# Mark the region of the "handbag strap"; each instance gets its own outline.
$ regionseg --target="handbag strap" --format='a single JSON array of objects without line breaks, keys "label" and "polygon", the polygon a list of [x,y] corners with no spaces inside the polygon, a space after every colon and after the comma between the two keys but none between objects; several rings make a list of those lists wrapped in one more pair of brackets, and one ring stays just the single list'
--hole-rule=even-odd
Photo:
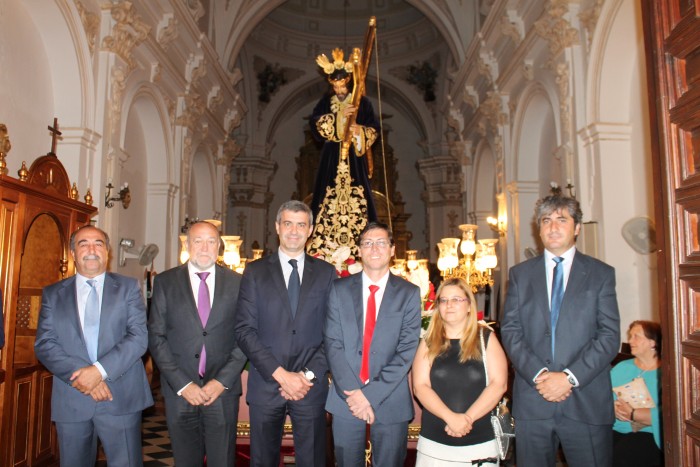
[{"label": "handbag strap", "polygon": [[[489,381],[487,364],[486,349],[484,335],[484,328],[480,326],[480,342],[482,354],[482,359],[484,367],[485,377],[485,382],[486,388],[489,384]],[[492,416],[496,415],[498,413],[496,409],[500,403],[500,401],[490,412]]]},{"label": "handbag strap", "polygon": [[480,327],[480,342],[482,355],[482,359],[484,367],[485,375],[486,386],[488,386],[489,382],[487,363],[486,350],[485,345],[484,332],[483,327]]}]

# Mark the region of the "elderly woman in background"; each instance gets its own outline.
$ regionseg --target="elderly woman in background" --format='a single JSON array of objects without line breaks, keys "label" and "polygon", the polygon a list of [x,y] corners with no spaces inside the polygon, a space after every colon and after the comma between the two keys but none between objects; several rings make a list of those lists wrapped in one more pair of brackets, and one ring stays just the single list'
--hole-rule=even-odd
[{"label": "elderly woman in background", "polygon": [[[631,466],[638,467],[663,465],[663,456],[661,448],[660,387],[661,328],[658,323],[640,320],[632,322],[628,331],[629,344],[634,358],[620,362],[611,371],[611,378],[615,399],[614,448],[613,457],[615,466]],[[653,404],[640,398],[639,387],[647,389]],[[635,400],[642,401],[629,403],[631,393]]]},{"label": "elderly woman in background", "polygon": [[[505,392],[507,384],[507,361],[503,349],[495,335],[486,327],[477,322],[476,302],[469,285],[463,279],[453,278],[444,281],[438,289],[436,299],[438,310],[433,316],[425,337],[420,343],[412,368],[413,387],[415,395],[424,408],[421,431],[417,447],[417,467],[452,466],[471,466],[473,462],[483,465],[497,465],[498,458],[493,429],[490,423],[490,414]],[[482,331],[486,347],[486,358],[489,383],[487,387],[481,349],[480,336]]]}]

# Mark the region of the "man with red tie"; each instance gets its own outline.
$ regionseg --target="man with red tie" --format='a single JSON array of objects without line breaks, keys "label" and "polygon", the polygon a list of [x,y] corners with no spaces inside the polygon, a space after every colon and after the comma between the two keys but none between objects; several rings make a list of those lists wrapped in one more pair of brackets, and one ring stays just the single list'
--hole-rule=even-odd
[{"label": "man with red tie", "polygon": [[327,355],[333,381],[325,407],[333,416],[333,428],[336,460],[339,467],[363,467],[367,423],[371,426],[370,435],[372,446],[373,465],[386,466],[401,466],[405,461],[409,421],[414,417],[413,403],[407,377],[419,341],[420,319],[420,295],[418,287],[405,280],[390,273],[389,268],[395,248],[391,231],[387,225],[379,223],[369,223],[360,235],[358,243],[363,266],[363,273],[336,280],[331,289],[324,333]]},{"label": "man with red tie", "polygon": [[175,464],[185,466],[203,466],[205,457],[208,467],[234,466],[239,397],[242,391],[240,375],[246,360],[245,356],[238,347],[234,335],[235,311],[241,279],[240,275],[216,264],[220,243],[219,230],[212,224],[201,220],[190,227],[187,234],[188,262],[157,275],[154,284],[149,323],[149,349],[161,373],[161,384],[166,410],[166,419],[173,449]]}]

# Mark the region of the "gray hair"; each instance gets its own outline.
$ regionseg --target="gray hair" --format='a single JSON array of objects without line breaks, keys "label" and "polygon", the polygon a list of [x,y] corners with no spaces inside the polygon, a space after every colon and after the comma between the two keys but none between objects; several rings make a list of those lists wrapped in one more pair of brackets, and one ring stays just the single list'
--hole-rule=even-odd
[{"label": "gray hair", "polygon": [[71,251],[75,253],[75,238],[78,233],[79,232],[85,229],[91,228],[96,230],[100,232],[103,236],[105,241],[107,250],[111,250],[110,240],[107,233],[101,229],[91,224],[87,224],[82,226],[77,229],[71,234],[69,242]]},{"label": "gray hair", "polygon": [[190,238],[190,233],[192,228],[196,225],[200,225],[204,224],[213,227],[217,234],[220,240],[221,235],[219,230],[217,226],[210,222],[205,220],[198,220],[189,225],[186,236],[187,236],[187,241],[189,244]]},{"label": "gray hair", "polygon": [[309,225],[313,226],[313,214],[310,208],[304,202],[296,200],[290,200],[283,203],[279,208],[276,217],[276,223],[279,224],[281,220],[283,210],[284,211],[299,212],[303,212],[307,214],[309,219]]},{"label": "gray hair", "polygon": [[574,225],[578,225],[581,224],[582,218],[582,211],[580,207],[580,203],[574,198],[558,195],[551,195],[537,201],[535,208],[535,217],[538,228],[540,227],[542,218],[557,211],[566,209],[574,221]]}]

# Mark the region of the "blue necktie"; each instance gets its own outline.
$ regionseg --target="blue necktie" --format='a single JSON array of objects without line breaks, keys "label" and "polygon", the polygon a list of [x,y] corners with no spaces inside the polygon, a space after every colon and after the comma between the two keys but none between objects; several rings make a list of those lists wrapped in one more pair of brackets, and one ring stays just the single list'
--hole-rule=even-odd
[{"label": "blue necktie", "polygon": [[561,257],[556,257],[552,259],[556,264],[553,271],[553,277],[551,291],[551,301],[550,305],[551,313],[552,353],[553,359],[555,352],[555,344],[556,328],[564,293],[563,268],[562,262],[565,259]]},{"label": "blue necktie", "polygon": [[97,353],[99,332],[100,314],[100,306],[98,294],[96,288],[96,280],[92,279],[86,281],[91,288],[86,301],[84,313],[84,317],[83,332],[89,357],[92,363],[97,362]]},{"label": "blue necktie", "polygon": [[297,260],[295,259],[290,259],[289,264],[293,267],[288,283],[288,293],[292,314],[292,318],[294,318],[296,313],[299,299],[300,289],[300,276],[299,276]]}]

